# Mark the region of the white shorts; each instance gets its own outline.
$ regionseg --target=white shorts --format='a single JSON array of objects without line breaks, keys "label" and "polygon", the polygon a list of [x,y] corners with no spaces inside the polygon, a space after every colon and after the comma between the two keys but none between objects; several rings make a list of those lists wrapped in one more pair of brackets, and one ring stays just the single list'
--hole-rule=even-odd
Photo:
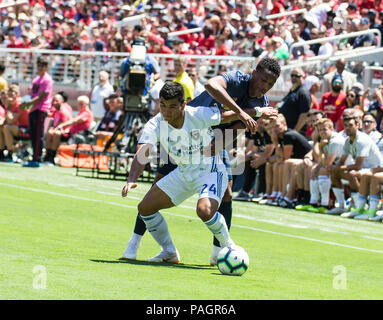
[{"label": "white shorts", "polygon": [[173,171],[161,179],[156,183],[158,187],[168,195],[175,206],[181,204],[182,202],[195,194],[199,194],[199,199],[204,198],[210,198],[214,199],[220,203],[228,185],[228,176],[224,165],[220,165],[219,168],[216,172],[207,172],[190,180],[191,179],[185,180],[180,172],[179,168],[174,169]]}]

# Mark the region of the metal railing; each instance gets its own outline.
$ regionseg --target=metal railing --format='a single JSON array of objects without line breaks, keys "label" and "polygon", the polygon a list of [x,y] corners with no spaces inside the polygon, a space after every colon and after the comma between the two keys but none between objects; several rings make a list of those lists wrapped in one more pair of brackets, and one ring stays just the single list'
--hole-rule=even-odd
[{"label": "metal railing", "polygon": [[[110,74],[110,80],[113,84],[117,79],[121,63],[130,53],[108,52],[91,52],[79,51],[18,49],[0,48],[0,62],[6,66],[6,70],[5,75],[7,79],[14,82],[23,83],[30,82],[35,75],[37,70],[37,58],[40,56],[46,56],[50,62],[48,72],[53,78],[56,84],[70,85],[82,90],[90,90],[98,83],[98,71],[103,70],[107,70]],[[195,55],[182,55],[188,62],[188,68],[195,67],[199,70],[201,76],[207,79],[218,74],[220,72],[237,69],[249,72],[255,67],[256,59],[252,57],[217,56]],[[150,54],[157,59],[160,65],[161,78],[164,80],[175,78],[173,67],[173,60],[180,55],[158,54]]]},{"label": "metal railing", "polygon": [[379,29],[370,29],[366,30],[355,32],[326,37],[316,39],[294,43],[290,46],[290,55],[292,54],[292,50],[297,47],[307,46],[313,44],[322,43],[322,42],[339,40],[356,37],[367,34],[377,34],[377,43],[376,47],[381,47],[381,33]]}]

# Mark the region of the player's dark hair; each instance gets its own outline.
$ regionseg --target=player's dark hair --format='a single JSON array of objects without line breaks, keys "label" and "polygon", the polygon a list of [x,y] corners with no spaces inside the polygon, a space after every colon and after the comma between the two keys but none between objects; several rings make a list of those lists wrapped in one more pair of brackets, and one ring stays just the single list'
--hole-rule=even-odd
[{"label": "player's dark hair", "polygon": [[279,77],[281,72],[281,68],[278,61],[276,59],[270,58],[264,58],[257,64],[256,69],[257,71],[264,70],[270,71],[278,77]]},{"label": "player's dark hair", "polygon": [[185,95],[184,90],[182,85],[176,82],[172,81],[166,81],[164,85],[160,91],[159,96],[161,98],[168,100],[176,98],[181,102],[184,102],[185,98]]},{"label": "player's dark hair", "polygon": [[60,95],[63,97],[63,101],[66,102],[68,101],[68,96],[66,92],[62,91],[56,93]]}]

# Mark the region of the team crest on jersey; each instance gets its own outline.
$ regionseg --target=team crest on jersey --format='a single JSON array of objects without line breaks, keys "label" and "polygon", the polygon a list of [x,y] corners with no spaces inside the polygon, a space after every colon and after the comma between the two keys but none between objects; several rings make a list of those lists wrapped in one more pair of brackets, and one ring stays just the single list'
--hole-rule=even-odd
[{"label": "team crest on jersey", "polygon": [[191,135],[193,140],[199,140],[200,138],[200,130],[196,129],[191,131]]}]

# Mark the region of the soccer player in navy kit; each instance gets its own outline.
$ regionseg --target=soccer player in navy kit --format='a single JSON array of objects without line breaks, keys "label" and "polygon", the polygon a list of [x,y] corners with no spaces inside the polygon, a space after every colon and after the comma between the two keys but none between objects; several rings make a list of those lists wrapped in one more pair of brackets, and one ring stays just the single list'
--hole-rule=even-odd
[{"label": "soccer player in navy kit", "polygon": [[[216,127],[222,130],[229,129],[241,129],[246,128],[255,133],[257,123],[252,117],[260,118],[261,116],[266,118],[276,116],[277,110],[269,107],[269,100],[265,94],[272,88],[279,76],[281,71],[279,64],[275,59],[267,58],[263,58],[258,64],[251,74],[246,74],[240,71],[233,71],[211,78],[205,85],[206,90],[187,104],[190,106],[198,107],[202,106],[209,107],[219,107],[227,110],[231,110],[237,114],[239,119],[230,123],[220,125]],[[132,260],[136,259],[137,250],[142,237],[146,230],[146,226],[138,214],[137,216],[134,232],[124,253],[122,259],[128,259]],[[225,218],[228,228],[230,228],[232,212],[232,193],[231,189],[232,181],[232,177],[230,177],[230,169],[228,169],[230,182],[221,203],[219,210]],[[155,183],[177,167],[170,162],[159,168],[154,183]],[[220,245],[217,239],[214,238],[213,252],[210,261],[211,266],[216,264],[216,257],[220,249]],[[228,158],[224,159],[224,163],[229,167]],[[228,146],[228,140],[223,143]]]}]

